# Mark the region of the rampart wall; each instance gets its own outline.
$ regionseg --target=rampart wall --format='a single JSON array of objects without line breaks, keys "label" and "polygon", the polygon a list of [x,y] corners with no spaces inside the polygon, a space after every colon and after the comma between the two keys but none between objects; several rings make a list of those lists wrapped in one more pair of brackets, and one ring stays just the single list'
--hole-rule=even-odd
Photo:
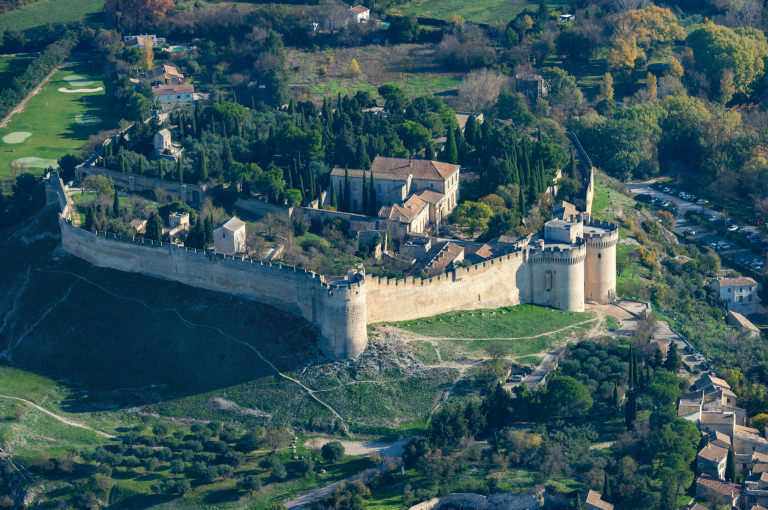
[{"label": "rampart wall", "polygon": [[542,249],[528,248],[467,267],[460,267],[443,274],[424,279],[411,277],[403,279],[389,279],[366,275],[367,308],[367,322],[372,323],[413,319],[458,310],[499,307],[524,303],[530,303],[573,311],[584,311],[584,262],[586,254],[586,244],[582,242],[574,248],[561,250],[556,247]]},{"label": "rampart wall", "polygon": [[90,232],[76,227],[60,215],[62,247],[67,251],[98,266],[142,274],[175,281],[201,288],[238,295],[265,303],[302,317],[318,326],[321,335],[320,348],[331,358],[354,358],[363,351],[367,343],[364,280],[336,285],[326,283],[320,275],[297,268],[281,266],[245,258],[239,258],[163,243],[99,232]]},{"label": "rampart wall", "polygon": [[148,192],[162,192],[174,199],[176,199],[195,207],[201,206],[206,196],[207,188],[203,186],[159,179],[133,174],[125,173],[95,166],[82,166],[77,168],[77,179],[81,181],[85,176],[96,174],[105,176],[113,180],[118,188],[123,188],[137,193]]},{"label": "rampart wall", "polygon": [[[320,346],[326,355],[335,358],[355,358],[367,345],[367,323],[407,320],[458,310],[489,308],[528,303],[574,311],[584,311],[585,287],[593,294],[606,295],[615,287],[615,227],[603,236],[580,238],[575,245],[532,245],[515,252],[467,267],[460,267],[430,278],[387,279],[368,275],[330,284],[320,275],[299,269],[241,257],[233,257],[171,244],[148,241],[143,239],[88,231],[73,226],[69,219],[72,208],[58,174],[47,179],[47,200],[59,207],[63,249],[96,265],[176,281],[197,287],[243,296],[298,315],[315,324],[320,330]],[[597,283],[592,286],[584,283],[594,277]]]}]

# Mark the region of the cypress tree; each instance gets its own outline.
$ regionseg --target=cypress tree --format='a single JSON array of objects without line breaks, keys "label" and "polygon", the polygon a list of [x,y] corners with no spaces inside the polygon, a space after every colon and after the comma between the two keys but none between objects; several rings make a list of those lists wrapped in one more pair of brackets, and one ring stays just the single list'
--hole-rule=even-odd
[{"label": "cypress tree", "polygon": [[146,228],[145,238],[156,241],[160,241],[162,238],[162,221],[159,216],[155,213],[153,213],[148,220]]},{"label": "cypress tree", "polygon": [[349,169],[345,168],[344,195],[344,200],[343,209],[346,213],[351,211],[351,193],[349,175],[348,170]]},{"label": "cypress tree", "polygon": [[520,186],[519,189],[519,208],[521,216],[525,217],[526,213],[526,204],[524,191],[522,186]]},{"label": "cypress tree", "polygon": [[224,141],[222,157],[223,163],[226,170],[230,169],[234,160],[230,144],[228,139],[225,139]]},{"label": "cypress tree", "polygon": [[205,220],[204,227],[204,247],[208,246],[209,244],[213,243],[214,239],[214,221],[211,213]]},{"label": "cypress tree", "polygon": [[86,208],[84,225],[83,226],[85,230],[89,231],[94,230],[95,222],[95,211],[92,205]]},{"label": "cypress tree", "polygon": [[729,449],[727,455],[725,473],[725,480],[728,482],[733,482],[735,478],[735,459],[734,454],[732,449]]},{"label": "cypress tree", "polygon": [[637,408],[636,407],[636,398],[634,392],[634,390],[630,390],[627,394],[627,398],[625,406],[625,427],[630,431],[634,426],[634,422],[636,419]]},{"label": "cypress tree", "polygon": [[377,216],[378,211],[376,189],[375,189],[373,172],[371,174],[369,184],[369,188],[368,192],[369,196],[368,200],[369,206],[369,216]]},{"label": "cypress tree", "polygon": [[310,169],[308,171],[309,182],[308,201],[312,200],[316,195],[315,186],[316,186],[315,182],[315,178],[314,171]]},{"label": "cypress tree", "polygon": [[427,143],[427,145],[425,149],[425,159],[431,161],[435,159],[434,149],[433,148],[431,143]]},{"label": "cypress tree", "polygon": [[126,168],[125,159],[123,155],[124,154],[120,154],[119,159],[119,169],[121,173],[125,174],[126,172]]},{"label": "cypress tree", "polygon": [[113,203],[113,215],[114,217],[118,217],[120,213],[119,212],[119,199],[117,190],[116,188],[114,192]]},{"label": "cypress tree", "polygon": [[299,191],[301,192],[302,200],[302,205],[307,202],[307,197],[304,185],[303,178],[301,174],[300,173],[298,177],[299,185]]},{"label": "cypress tree", "polygon": [[183,115],[179,115],[178,122],[179,135],[181,139],[183,139],[185,135],[185,116]]},{"label": "cypress tree", "polygon": [[288,189],[292,189],[294,187],[293,184],[293,180],[292,171],[290,167],[290,165],[288,168],[284,170],[286,185],[287,190]]},{"label": "cypress tree", "polygon": [[475,148],[478,133],[477,124],[473,115],[469,115],[469,116],[465,125],[464,134],[464,138],[466,143]]},{"label": "cypress tree", "polygon": [[442,161],[454,164],[458,163],[458,154],[456,142],[454,134],[452,129],[449,126],[447,130],[446,143],[442,157]]},{"label": "cypress tree", "polygon": [[177,163],[177,180],[181,183],[185,182],[184,181],[183,167],[182,158],[180,157]]},{"label": "cypress tree", "polygon": [[611,488],[610,484],[610,480],[607,472],[604,472],[604,478],[602,492],[602,498],[604,501],[611,502],[612,500]]},{"label": "cypress tree", "polygon": [[208,179],[208,164],[207,157],[205,151],[202,151],[200,158],[200,181],[204,181]]},{"label": "cypress tree", "polygon": [[363,137],[358,138],[357,157],[357,162],[358,168],[365,170],[370,167],[371,161],[367,153],[367,152]]},{"label": "cypress tree", "polygon": [[367,183],[365,170],[363,170],[362,189],[362,210],[364,214],[368,214],[369,210],[369,200]]},{"label": "cypress tree", "polygon": [[330,186],[330,204],[334,209],[338,210],[338,202],[335,187],[333,183],[333,181],[331,181]]}]

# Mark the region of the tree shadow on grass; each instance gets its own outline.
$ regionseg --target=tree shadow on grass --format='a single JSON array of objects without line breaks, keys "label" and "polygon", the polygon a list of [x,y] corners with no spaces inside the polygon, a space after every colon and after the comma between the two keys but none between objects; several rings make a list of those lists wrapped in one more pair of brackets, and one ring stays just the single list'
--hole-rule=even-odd
[{"label": "tree shadow on grass", "polygon": [[243,497],[244,493],[236,489],[223,489],[216,491],[212,492],[206,495],[203,500],[206,503],[210,504],[234,502],[239,500]]},{"label": "tree shadow on grass", "polygon": [[163,495],[135,495],[117,503],[110,505],[110,509],[118,510],[139,509],[144,509],[171,502],[177,498],[173,496]]}]

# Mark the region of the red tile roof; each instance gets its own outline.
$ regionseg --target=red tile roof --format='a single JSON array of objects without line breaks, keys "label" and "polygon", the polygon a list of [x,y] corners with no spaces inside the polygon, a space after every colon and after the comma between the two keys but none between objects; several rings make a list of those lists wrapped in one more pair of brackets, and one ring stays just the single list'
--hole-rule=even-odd
[{"label": "red tile roof", "polygon": [[460,166],[441,162],[417,159],[395,158],[376,156],[371,166],[371,171],[376,173],[389,174],[397,174],[404,178],[411,173],[415,179],[438,180],[446,180],[457,171],[459,170]]}]

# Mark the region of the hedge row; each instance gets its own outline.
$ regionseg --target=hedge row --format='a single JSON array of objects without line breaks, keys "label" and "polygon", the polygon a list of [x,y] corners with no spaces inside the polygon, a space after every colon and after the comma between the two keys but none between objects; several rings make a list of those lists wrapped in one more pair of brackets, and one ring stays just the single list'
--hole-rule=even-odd
[{"label": "hedge row", "polygon": [[62,64],[79,41],[78,32],[69,30],[59,40],[46,47],[27,67],[23,72],[12,80],[9,86],[0,91],[0,118],[4,117],[10,113],[27,95],[32,90],[51,72],[57,67]]}]

